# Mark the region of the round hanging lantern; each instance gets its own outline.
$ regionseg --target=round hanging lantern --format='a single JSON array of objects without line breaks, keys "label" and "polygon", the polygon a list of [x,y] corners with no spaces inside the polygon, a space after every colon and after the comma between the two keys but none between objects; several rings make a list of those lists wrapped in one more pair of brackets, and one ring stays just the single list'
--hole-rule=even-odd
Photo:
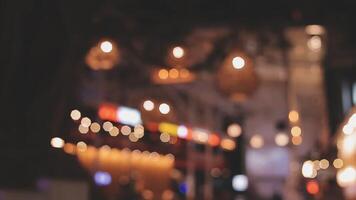
[{"label": "round hanging lantern", "polygon": [[253,62],[246,54],[240,51],[234,51],[226,57],[222,65],[218,71],[217,76],[217,80],[219,89],[226,95],[233,100],[238,101],[243,101],[253,94],[256,89],[258,85],[258,78],[256,73],[254,69]]},{"label": "round hanging lantern", "polygon": [[98,44],[91,48],[88,53],[85,60],[87,64],[91,69],[96,70],[108,70],[113,68],[119,61],[119,50],[115,42],[108,40],[101,40]]}]

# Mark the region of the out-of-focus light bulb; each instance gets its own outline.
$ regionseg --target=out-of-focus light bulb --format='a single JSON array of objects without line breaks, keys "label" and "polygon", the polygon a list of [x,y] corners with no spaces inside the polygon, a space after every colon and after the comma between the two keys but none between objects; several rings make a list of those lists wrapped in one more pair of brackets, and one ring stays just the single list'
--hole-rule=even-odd
[{"label": "out-of-focus light bulb", "polygon": [[289,142],[289,138],[286,134],[282,133],[277,133],[275,137],[275,143],[279,146],[286,146]]},{"label": "out-of-focus light bulb", "polygon": [[238,192],[242,192],[247,190],[248,186],[248,179],[246,175],[235,175],[232,180],[232,185],[234,190]]},{"label": "out-of-focus light bulb", "polygon": [[329,166],[329,161],[325,159],[324,159],[320,160],[320,161],[319,165],[321,169],[327,169]]},{"label": "out-of-focus light bulb", "polygon": [[131,128],[128,126],[122,126],[121,129],[121,133],[124,135],[129,135],[131,132]]},{"label": "out-of-focus light bulb", "polygon": [[235,123],[231,124],[230,124],[227,129],[227,132],[230,137],[235,137],[235,138],[240,136],[242,131],[241,126],[239,124]]},{"label": "out-of-focus light bulb", "polygon": [[250,139],[250,143],[251,147],[256,148],[256,149],[259,148],[263,147],[264,143],[263,137],[259,135],[255,135]]},{"label": "out-of-focus light bulb", "polygon": [[145,102],[144,100],[143,107],[146,111],[152,111],[154,108],[154,103],[150,100],[146,100]]},{"label": "out-of-focus light bulb", "polygon": [[292,136],[300,136],[302,132],[300,127],[298,126],[294,126],[291,128],[291,132]]},{"label": "out-of-focus light bulb", "polygon": [[161,141],[165,143],[169,142],[170,138],[170,137],[171,136],[166,133],[161,133],[160,138]]},{"label": "out-of-focus light bulb", "polygon": [[70,114],[70,115],[73,120],[79,120],[81,118],[81,114],[80,111],[75,109],[76,110],[72,110]]},{"label": "out-of-focus light bulb", "polygon": [[99,124],[96,122],[92,123],[90,126],[90,130],[94,133],[98,133],[99,132],[101,128]]},{"label": "out-of-focus light bulb", "polygon": [[80,140],[77,144],[77,151],[81,152],[85,152],[87,149],[87,144],[85,142],[81,141]]},{"label": "out-of-focus light bulb", "polygon": [[107,121],[103,123],[103,129],[108,132],[113,128],[113,124],[111,122]]},{"label": "out-of-focus light bulb", "polygon": [[160,69],[158,72],[158,77],[161,79],[167,79],[169,77],[169,73],[168,70],[164,69]]},{"label": "out-of-focus light bulb", "polygon": [[169,72],[169,77],[173,79],[175,79],[179,77],[179,71],[177,69],[173,68],[174,69],[170,69]]},{"label": "out-of-focus light bulb", "polygon": [[310,49],[314,51],[317,51],[321,49],[322,45],[322,41],[320,37],[321,36],[313,36],[308,40],[307,45],[309,48]]},{"label": "out-of-focus light bulb", "polygon": [[221,140],[220,146],[225,150],[231,151],[235,149],[236,147],[236,142],[234,140],[227,138],[225,138]]},{"label": "out-of-focus light bulb", "polygon": [[299,119],[299,113],[295,110],[291,110],[293,111],[290,111],[288,116],[290,121],[294,123],[298,121]]},{"label": "out-of-focus light bulb", "polygon": [[343,160],[338,158],[333,161],[333,166],[337,169],[339,169],[343,167]]},{"label": "out-of-focus light bulb", "polygon": [[81,125],[88,128],[91,124],[91,120],[87,117],[83,117],[85,118],[82,118],[81,123]]},{"label": "out-of-focus light bulb", "polygon": [[308,181],[306,185],[306,189],[309,194],[315,195],[315,194],[319,193],[319,186],[318,182],[314,181],[316,180],[310,180],[312,181]]},{"label": "out-of-focus light bulb", "polygon": [[337,173],[337,182],[341,187],[345,187],[353,185],[356,183],[356,171],[354,167],[347,167],[343,169],[340,169]]},{"label": "out-of-focus light bulb", "polygon": [[84,127],[81,123],[78,128],[78,131],[82,134],[87,134],[89,130],[89,128],[88,127]]},{"label": "out-of-focus light bulb", "polygon": [[323,26],[319,25],[307,25],[305,28],[306,33],[310,35],[323,35],[325,32],[325,30]]},{"label": "out-of-focus light bulb", "polygon": [[163,103],[159,105],[159,110],[161,114],[168,114],[170,111],[170,106],[167,104],[165,103]]},{"label": "out-of-focus light bulb", "polygon": [[185,53],[183,48],[179,46],[175,47],[174,47],[172,51],[173,56],[178,59],[183,57]]},{"label": "out-of-focus light bulb", "polygon": [[312,161],[308,160],[309,161],[305,161],[302,166],[302,175],[306,178],[314,178],[316,175],[316,171],[314,167],[314,163]]},{"label": "out-of-focus light bulb", "polygon": [[97,185],[101,186],[105,186],[110,184],[112,180],[111,176],[108,172],[98,171],[94,174],[94,180]]},{"label": "out-of-focus light bulb", "polygon": [[186,126],[180,125],[179,127],[178,125],[177,134],[179,138],[187,138],[188,134],[188,130]]},{"label": "out-of-focus light bulb", "polygon": [[64,140],[58,137],[55,137],[51,139],[51,143],[50,141],[52,147],[57,148],[62,148],[64,145]]},{"label": "out-of-focus light bulb", "polygon": [[242,69],[245,65],[245,61],[242,57],[236,56],[238,57],[234,57],[232,61],[232,64],[235,69]]},{"label": "out-of-focus light bulb", "polygon": [[303,141],[303,140],[301,136],[293,136],[292,139],[292,144],[295,145],[301,145]]},{"label": "out-of-focus light bulb", "polygon": [[110,53],[112,51],[113,47],[112,43],[109,41],[104,41],[100,43],[100,48],[103,52],[108,53]]},{"label": "out-of-focus light bulb", "polygon": [[136,137],[134,133],[135,132],[133,132],[129,134],[129,140],[132,142],[136,142],[140,139]]},{"label": "out-of-focus light bulb", "polygon": [[119,129],[115,126],[113,126],[111,130],[109,132],[110,135],[114,137],[118,135],[119,135]]}]

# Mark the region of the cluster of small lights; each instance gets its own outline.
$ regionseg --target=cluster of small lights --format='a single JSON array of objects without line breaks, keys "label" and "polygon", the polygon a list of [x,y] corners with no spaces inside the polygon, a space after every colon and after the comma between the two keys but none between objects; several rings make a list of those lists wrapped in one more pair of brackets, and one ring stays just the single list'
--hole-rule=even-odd
[{"label": "cluster of small lights", "polygon": [[[315,161],[309,160],[305,161],[302,166],[302,175],[306,178],[315,178],[317,175],[319,170],[325,170],[329,168],[330,164],[330,162],[326,159],[323,159],[319,160],[313,160]],[[333,161],[333,166],[337,169],[341,168],[343,165],[343,161],[340,159],[338,158]]]},{"label": "cluster of small lights", "polygon": [[[155,107],[155,103],[154,102],[150,100],[147,100],[143,102],[142,107],[145,109],[143,110],[149,111],[153,111]],[[170,112],[170,108],[169,104],[165,103],[161,103],[160,105],[159,103],[158,109],[161,114],[165,115],[169,113]]]},{"label": "cluster of small lights", "polygon": [[292,138],[291,139],[292,144],[297,146],[302,144],[303,140],[302,135],[302,129],[297,124],[299,121],[300,115],[299,117],[299,112],[295,110],[291,110],[288,115],[289,120],[292,126],[291,131]]},{"label": "cluster of small lights", "polygon": [[162,69],[158,70],[157,74],[158,78],[162,80],[166,80],[171,79],[169,80],[182,79],[180,80],[189,79],[191,76],[191,74],[189,70],[184,68],[180,69],[173,68],[168,70],[166,69]]},{"label": "cluster of small lights", "polygon": [[252,136],[250,140],[250,146],[253,148],[258,149],[263,147],[264,145],[264,140],[262,136],[257,134],[253,136]]}]

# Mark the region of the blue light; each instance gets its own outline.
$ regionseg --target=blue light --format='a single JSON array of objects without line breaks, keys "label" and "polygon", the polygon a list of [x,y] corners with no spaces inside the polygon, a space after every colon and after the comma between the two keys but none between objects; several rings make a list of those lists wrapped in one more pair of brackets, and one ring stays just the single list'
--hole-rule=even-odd
[{"label": "blue light", "polygon": [[97,171],[94,176],[94,180],[97,185],[101,186],[105,186],[110,184],[112,179],[110,174],[106,172],[101,171]]},{"label": "blue light", "polygon": [[179,186],[179,190],[182,194],[186,194],[187,192],[187,185],[184,181],[183,183],[180,183]]}]

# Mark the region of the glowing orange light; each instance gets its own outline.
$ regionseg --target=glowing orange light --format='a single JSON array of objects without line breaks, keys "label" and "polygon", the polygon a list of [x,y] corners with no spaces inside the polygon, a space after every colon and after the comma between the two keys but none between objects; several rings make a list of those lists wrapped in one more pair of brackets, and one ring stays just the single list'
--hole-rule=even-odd
[{"label": "glowing orange light", "polygon": [[179,73],[180,77],[183,78],[187,78],[191,75],[190,74],[189,70],[185,69],[181,69]]},{"label": "glowing orange light", "polygon": [[231,151],[235,149],[236,148],[236,144],[235,141],[234,141],[231,139],[225,138],[221,140],[221,144],[220,144],[223,149]]},{"label": "glowing orange light", "polygon": [[169,72],[169,77],[173,79],[174,79],[178,78],[179,74],[179,71],[177,69],[173,68],[174,69],[170,69]]},{"label": "glowing orange light", "polygon": [[160,79],[167,79],[169,75],[169,74],[168,70],[164,69],[161,69],[160,71],[159,69],[158,76]]},{"label": "glowing orange light", "polygon": [[314,195],[318,193],[319,193],[319,186],[318,182],[317,182],[313,180],[312,181],[308,181],[306,185],[306,189],[308,193]]},{"label": "glowing orange light", "polygon": [[299,119],[299,113],[295,110],[291,110],[293,111],[290,111],[288,116],[290,121],[294,123],[298,121]]},{"label": "glowing orange light", "polygon": [[117,106],[110,104],[103,104],[99,106],[98,114],[100,118],[104,120],[117,121]]},{"label": "glowing orange light", "polygon": [[218,146],[220,143],[220,139],[218,135],[214,134],[210,134],[209,136],[208,143],[212,146]]},{"label": "glowing orange light", "polygon": [[292,142],[294,145],[298,145],[302,144],[302,137],[300,136],[293,136],[292,138]]},{"label": "glowing orange light", "polygon": [[74,155],[76,151],[76,147],[75,145],[70,143],[66,143],[63,148],[64,152],[68,154]]}]

